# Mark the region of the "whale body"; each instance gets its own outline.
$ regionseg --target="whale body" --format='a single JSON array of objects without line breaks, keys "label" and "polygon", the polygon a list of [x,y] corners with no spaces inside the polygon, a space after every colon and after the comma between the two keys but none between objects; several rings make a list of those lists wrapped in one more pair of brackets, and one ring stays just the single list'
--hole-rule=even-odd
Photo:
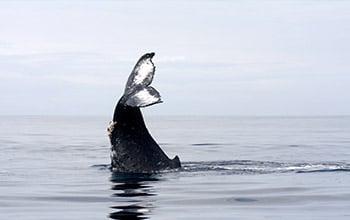
[{"label": "whale body", "polygon": [[140,108],[156,104],[162,102],[159,92],[154,88],[150,86],[154,77],[155,67],[152,60],[154,53],[146,53],[139,59],[129,77],[126,84],[123,96],[119,100],[114,111],[113,119],[107,129],[108,130],[111,146],[111,166],[113,171],[125,173],[154,173],[162,170],[180,168],[181,164],[178,155],[171,159],[169,159],[149,133],[145,124]]}]

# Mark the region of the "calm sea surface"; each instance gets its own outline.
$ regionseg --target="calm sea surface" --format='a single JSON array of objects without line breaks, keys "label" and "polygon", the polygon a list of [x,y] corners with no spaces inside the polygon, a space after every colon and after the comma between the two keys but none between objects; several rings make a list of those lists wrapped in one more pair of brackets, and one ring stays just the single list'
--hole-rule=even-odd
[{"label": "calm sea surface", "polygon": [[109,119],[101,117],[16,117],[0,117],[0,219],[27,219],[34,220],[61,219],[220,219],[350,219],[350,117],[146,117],[146,122],[151,133],[170,157],[178,155],[183,163],[183,169],[150,176],[126,176],[114,175],[108,170],[109,158],[109,142],[105,131]]}]

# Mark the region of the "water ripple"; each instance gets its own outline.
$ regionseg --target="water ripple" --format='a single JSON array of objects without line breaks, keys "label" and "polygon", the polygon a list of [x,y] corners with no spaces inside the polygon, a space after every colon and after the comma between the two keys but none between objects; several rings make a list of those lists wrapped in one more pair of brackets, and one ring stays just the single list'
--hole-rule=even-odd
[{"label": "water ripple", "polygon": [[[258,174],[281,173],[285,173],[289,172],[300,173],[328,172],[350,172],[350,164],[343,162],[321,162],[305,163],[307,162],[299,163],[292,163],[268,161],[239,160],[238,160],[231,160],[227,161],[210,161],[182,162],[182,168],[163,171],[159,173],[180,172],[187,172],[192,173],[201,172],[221,172],[221,174],[226,174],[231,175],[238,174],[242,175],[247,174]],[[110,170],[110,164],[99,164],[91,166],[100,170]],[[122,174],[123,178],[127,175]]]},{"label": "water ripple", "polygon": [[265,161],[239,160],[231,160],[229,161],[213,161],[191,162],[183,162],[183,166],[181,171],[186,172],[209,172],[216,171],[228,174],[257,174],[280,173],[291,172],[300,173],[323,172],[350,172],[350,164],[342,162],[325,162],[303,163],[288,163]]}]

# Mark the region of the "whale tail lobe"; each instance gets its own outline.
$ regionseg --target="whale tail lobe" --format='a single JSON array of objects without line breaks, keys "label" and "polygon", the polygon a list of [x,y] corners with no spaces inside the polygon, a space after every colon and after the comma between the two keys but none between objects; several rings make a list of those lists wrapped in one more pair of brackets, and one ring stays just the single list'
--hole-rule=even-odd
[{"label": "whale tail lobe", "polygon": [[125,103],[123,104],[133,107],[146,107],[154,104],[161,103],[161,97],[158,91],[154,88],[149,85],[152,83],[155,71],[155,66],[152,59],[155,54],[153,53],[148,53],[142,56],[138,61],[132,71],[130,75],[126,84],[122,101]]}]

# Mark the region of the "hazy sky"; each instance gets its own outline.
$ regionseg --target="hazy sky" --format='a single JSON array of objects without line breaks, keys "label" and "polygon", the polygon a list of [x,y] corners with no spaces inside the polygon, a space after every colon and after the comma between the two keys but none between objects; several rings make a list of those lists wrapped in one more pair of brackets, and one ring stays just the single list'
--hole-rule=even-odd
[{"label": "hazy sky", "polygon": [[147,114],[178,115],[339,115],[350,114],[350,1],[303,0],[279,1],[248,0],[186,1],[112,1],[95,0],[85,1],[74,0],[66,1],[36,1],[0,0],[0,115],[16,114],[39,115],[111,115],[115,104],[122,93],[128,76],[137,59],[145,52],[153,51],[157,53],[154,59],[157,69],[153,85],[161,93],[164,103],[145,109]]}]

